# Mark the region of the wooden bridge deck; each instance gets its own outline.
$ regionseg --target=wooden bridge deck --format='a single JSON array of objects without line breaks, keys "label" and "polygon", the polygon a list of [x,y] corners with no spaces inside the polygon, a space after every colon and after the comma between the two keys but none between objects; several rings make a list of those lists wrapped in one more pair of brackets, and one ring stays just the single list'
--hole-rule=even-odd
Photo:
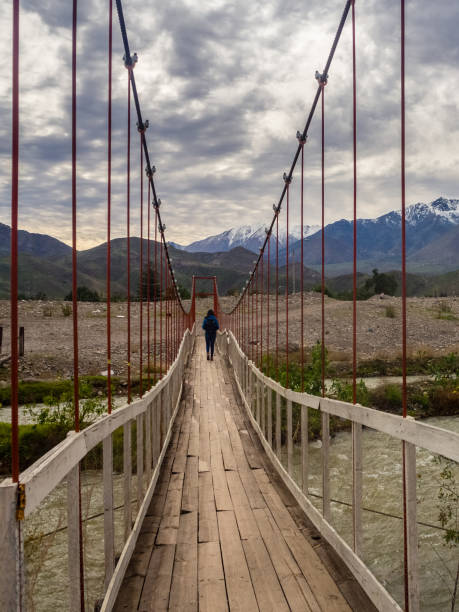
[{"label": "wooden bridge deck", "polygon": [[115,606],[115,610],[205,610],[211,612],[226,610],[253,611],[284,610],[340,612],[348,610],[371,611],[376,610],[349,572],[310,524],[293,498],[273,471],[244,412],[228,368],[219,354],[208,363],[199,337],[186,374],[184,395],[158,484]]}]

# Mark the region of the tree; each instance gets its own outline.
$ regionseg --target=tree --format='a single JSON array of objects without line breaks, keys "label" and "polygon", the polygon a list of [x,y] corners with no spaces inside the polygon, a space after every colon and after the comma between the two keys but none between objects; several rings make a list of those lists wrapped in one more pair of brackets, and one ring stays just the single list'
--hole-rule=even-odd
[{"label": "tree", "polygon": [[[77,289],[77,301],[88,302],[100,302],[100,297],[96,290],[94,291],[85,286],[78,286]],[[65,301],[72,301],[73,297],[73,291],[71,290],[69,294],[65,297]]]},{"label": "tree", "polygon": [[181,286],[178,286],[179,296],[180,294],[181,299],[190,299],[191,297],[190,291],[185,287]]},{"label": "tree", "polygon": [[[157,276],[150,265],[150,273],[149,277],[150,285],[150,289],[149,296],[151,301],[156,301],[160,296],[160,284]],[[148,297],[148,269],[143,271],[142,276],[142,299],[147,301]],[[140,296],[140,289],[138,289],[137,295]]]},{"label": "tree", "polygon": [[372,269],[373,276],[365,282],[364,289],[368,291],[372,291],[374,295],[375,294],[382,293],[389,295],[394,295],[396,291],[397,287],[397,283],[396,279],[388,274],[383,273],[379,273],[377,269]]}]

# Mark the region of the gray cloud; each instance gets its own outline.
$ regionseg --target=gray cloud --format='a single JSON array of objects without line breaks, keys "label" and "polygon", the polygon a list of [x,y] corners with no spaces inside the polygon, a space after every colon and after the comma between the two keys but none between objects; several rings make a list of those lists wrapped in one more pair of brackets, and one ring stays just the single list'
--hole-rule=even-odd
[{"label": "gray cloud", "polygon": [[[147,133],[151,157],[158,170],[155,178],[169,239],[185,243],[245,222],[270,221],[272,203],[278,199],[282,186],[282,173],[289,168],[296,147],[295,130],[302,129],[316,89],[314,71],[323,67],[345,2],[312,0],[307,7],[299,0],[260,2],[193,2],[182,0],[153,4],[125,0],[124,8],[131,49],[140,53],[135,72],[143,113],[151,125]],[[49,233],[66,241],[70,240],[71,116],[70,89],[71,5],[53,0],[39,4],[26,0],[21,5],[21,226],[25,229]],[[453,95],[459,84],[457,27],[459,23],[458,3],[431,4],[425,0],[421,3],[407,2],[407,120],[408,202],[431,200],[439,195],[458,196],[457,149],[459,106]],[[358,86],[359,216],[370,217],[400,206],[399,171],[400,115],[399,98],[399,4],[395,0],[385,3],[371,0],[356,4],[358,47]],[[82,3],[79,10],[78,101],[78,170],[79,242],[83,249],[105,239],[106,194],[107,66],[107,5],[91,1]],[[326,90],[326,214],[328,221],[350,216],[352,192],[352,100],[350,28],[348,23],[337,51]],[[113,151],[113,234],[125,235],[125,178],[127,74],[122,64],[123,49],[114,12]],[[9,62],[0,68],[0,114],[8,119],[0,125],[0,221],[9,223],[10,87]],[[305,148],[308,223],[317,223],[320,216],[320,107]],[[132,133],[132,234],[139,233],[139,145],[133,112]],[[0,44],[4,58],[10,53],[9,13],[3,5],[0,11],[6,34]],[[298,174],[292,186],[292,216],[298,215]]]}]

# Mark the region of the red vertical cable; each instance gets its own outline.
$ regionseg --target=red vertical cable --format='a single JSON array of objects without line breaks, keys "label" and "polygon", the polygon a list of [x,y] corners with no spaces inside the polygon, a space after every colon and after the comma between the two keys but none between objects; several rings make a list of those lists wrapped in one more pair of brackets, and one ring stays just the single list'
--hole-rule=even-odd
[{"label": "red vertical cable", "polygon": [[353,218],[354,222],[353,231],[353,379],[352,383],[353,393],[353,403],[355,404],[357,400],[356,395],[356,380],[357,358],[357,285],[356,279],[357,275],[357,145],[356,132],[357,128],[356,119],[356,56],[355,23],[355,2],[352,0],[352,52],[353,74],[353,199]]},{"label": "red vertical cable", "polygon": [[276,373],[278,376],[278,347],[279,349],[278,340],[278,317],[279,311],[278,306],[279,306],[278,302],[279,292],[279,280],[278,275],[279,269],[278,262],[279,230],[278,226],[279,216],[279,210],[276,213]]},{"label": "red vertical cable", "polygon": [[107,131],[107,139],[108,143],[107,150],[107,252],[106,275],[107,311],[106,323],[107,343],[107,405],[109,415],[112,411],[111,372],[111,273],[111,182],[112,126],[112,32],[112,13],[113,11],[112,0],[109,0],[109,30],[108,53],[108,108]]},{"label": "red vertical cable", "polygon": [[164,285],[163,278],[163,253],[162,234],[162,230],[160,226],[161,235],[159,247],[160,249],[160,298],[159,326],[160,338],[159,345],[160,349],[159,352],[159,356],[160,378],[162,378],[163,350],[163,289]]},{"label": "red vertical cable", "polygon": [[254,335],[255,337],[254,330],[254,277],[253,274],[250,282],[252,295],[251,304],[251,358],[253,362],[254,360]]},{"label": "red vertical cable", "polygon": [[11,464],[13,482],[17,483],[19,479],[19,449],[18,426],[18,196],[19,174],[19,0],[14,0],[13,7],[12,52],[13,63],[12,68],[12,156],[11,221],[11,260],[10,281],[11,293],[10,297],[11,321],[10,325],[11,360]]},{"label": "red vertical cable", "polygon": [[128,394],[128,403],[131,403],[131,314],[130,291],[130,151],[131,129],[131,114],[130,101],[131,93],[130,70],[128,66],[128,94],[127,135],[127,316],[127,360]]},{"label": "red vertical cable", "polygon": [[259,266],[257,263],[255,271],[256,275],[255,288],[256,293],[255,296],[255,313],[256,335],[256,363],[259,367],[259,318],[258,320],[259,312],[259,307],[258,309],[259,301]]},{"label": "red vertical cable", "polygon": [[325,163],[324,152],[324,137],[325,133],[324,126],[324,100],[325,82],[321,80],[322,93],[321,98],[321,109],[322,113],[321,118],[321,198],[322,205],[321,218],[322,229],[321,242],[321,257],[322,261],[321,280],[321,328],[322,326],[321,339],[322,343],[321,350],[321,359],[322,365],[321,369],[322,379],[322,396],[325,397],[325,240],[324,231],[325,227],[324,222],[325,190],[324,161]]},{"label": "red vertical cable", "polygon": [[153,336],[154,354],[154,379],[156,385],[157,377],[157,312],[158,290],[157,249],[158,251],[157,233],[158,221],[158,217],[157,212],[155,207],[155,240],[154,267],[153,296],[154,294],[154,326],[153,330],[154,338]]},{"label": "red vertical cable", "polygon": [[[72,31],[72,285],[73,319],[73,346],[74,368],[74,428],[77,433],[80,429],[79,400],[78,334],[77,283],[77,214],[76,179],[76,168],[77,158],[76,141],[77,137],[76,124],[76,88],[77,52],[77,0],[73,0]],[[78,503],[79,513],[79,545],[80,583],[80,607],[83,612],[85,608],[83,542],[81,497],[80,478],[79,481]],[[78,469],[81,470],[80,464]]]},{"label": "red vertical cable", "polygon": [[[407,417],[407,397],[406,374],[407,339],[406,285],[406,192],[405,169],[405,0],[401,0],[401,217],[402,261],[402,406],[403,418]],[[402,444],[403,468],[403,495],[404,539],[404,581],[405,611],[409,612],[409,588],[408,565],[407,534],[407,512],[406,469],[405,453],[406,445],[404,440]]]},{"label": "red vertical cable", "polygon": [[287,181],[286,198],[286,278],[285,301],[286,323],[286,371],[286,388],[290,387],[289,386],[289,314],[289,184]]},{"label": "red vertical cable", "polygon": [[301,140],[301,205],[301,249],[300,281],[301,305],[301,329],[300,336],[301,358],[301,391],[304,392],[304,277],[303,267],[304,263],[304,243],[303,245],[304,237],[304,140]]},{"label": "red vertical cable", "polygon": [[143,150],[142,141],[143,137],[141,132],[140,137],[140,282],[139,311],[140,309],[139,318],[139,390],[140,398],[143,394]]},{"label": "red vertical cable", "polygon": [[151,339],[150,330],[150,308],[151,294],[150,290],[151,278],[151,273],[150,266],[151,268],[150,255],[150,235],[151,217],[150,213],[151,201],[151,191],[150,180],[148,180],[148,187],[147,208],[148,206],[147,223],[148,227],[147,234],[148,234],[147,241],[147,357],[148,379],[148,388],[151,389],[151,347],[150,343]]},{"label": "red vertical cable", "polygon": [[260,264],[261,268],[260,273],[261,271],[261,291],[260,312],[260,369],[263,369],[263,311],[264,289],[264,250],[261,255]]},{"label": "red vertical cable", "polygon": [[80,431],[79,414],[79,379],[78,356],[78,312],[77,289],[77,211],[76,184],[76,140],[77,136],[76,131],[76,60],[77,52],[76,48],[77,40],[77,0],[73,0],[72,41],[72,285],[73,319],[73,363],[74,383],[73,387],[74,403],[74,424],[76,432]]},{"label": "red vertical cable", "polygon": [[270,252],[271,230],[268,237],[267,246],[267,372],[270,376],[270,271],[271,265]]}]

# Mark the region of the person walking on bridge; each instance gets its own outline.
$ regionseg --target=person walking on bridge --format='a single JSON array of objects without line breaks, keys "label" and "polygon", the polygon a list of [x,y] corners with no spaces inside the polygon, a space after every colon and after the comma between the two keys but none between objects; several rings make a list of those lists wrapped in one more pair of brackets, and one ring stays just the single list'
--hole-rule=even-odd
[{"label": "person walking on bridge", "polygon": [[206,349],[207,355],[207,360],[213,360],[214,351],[214,347],[215,343],[217,330],[219,329],[219,324],[213,310],[209,309],[206,316],[203,321],[202,328],[205,332]]}]

